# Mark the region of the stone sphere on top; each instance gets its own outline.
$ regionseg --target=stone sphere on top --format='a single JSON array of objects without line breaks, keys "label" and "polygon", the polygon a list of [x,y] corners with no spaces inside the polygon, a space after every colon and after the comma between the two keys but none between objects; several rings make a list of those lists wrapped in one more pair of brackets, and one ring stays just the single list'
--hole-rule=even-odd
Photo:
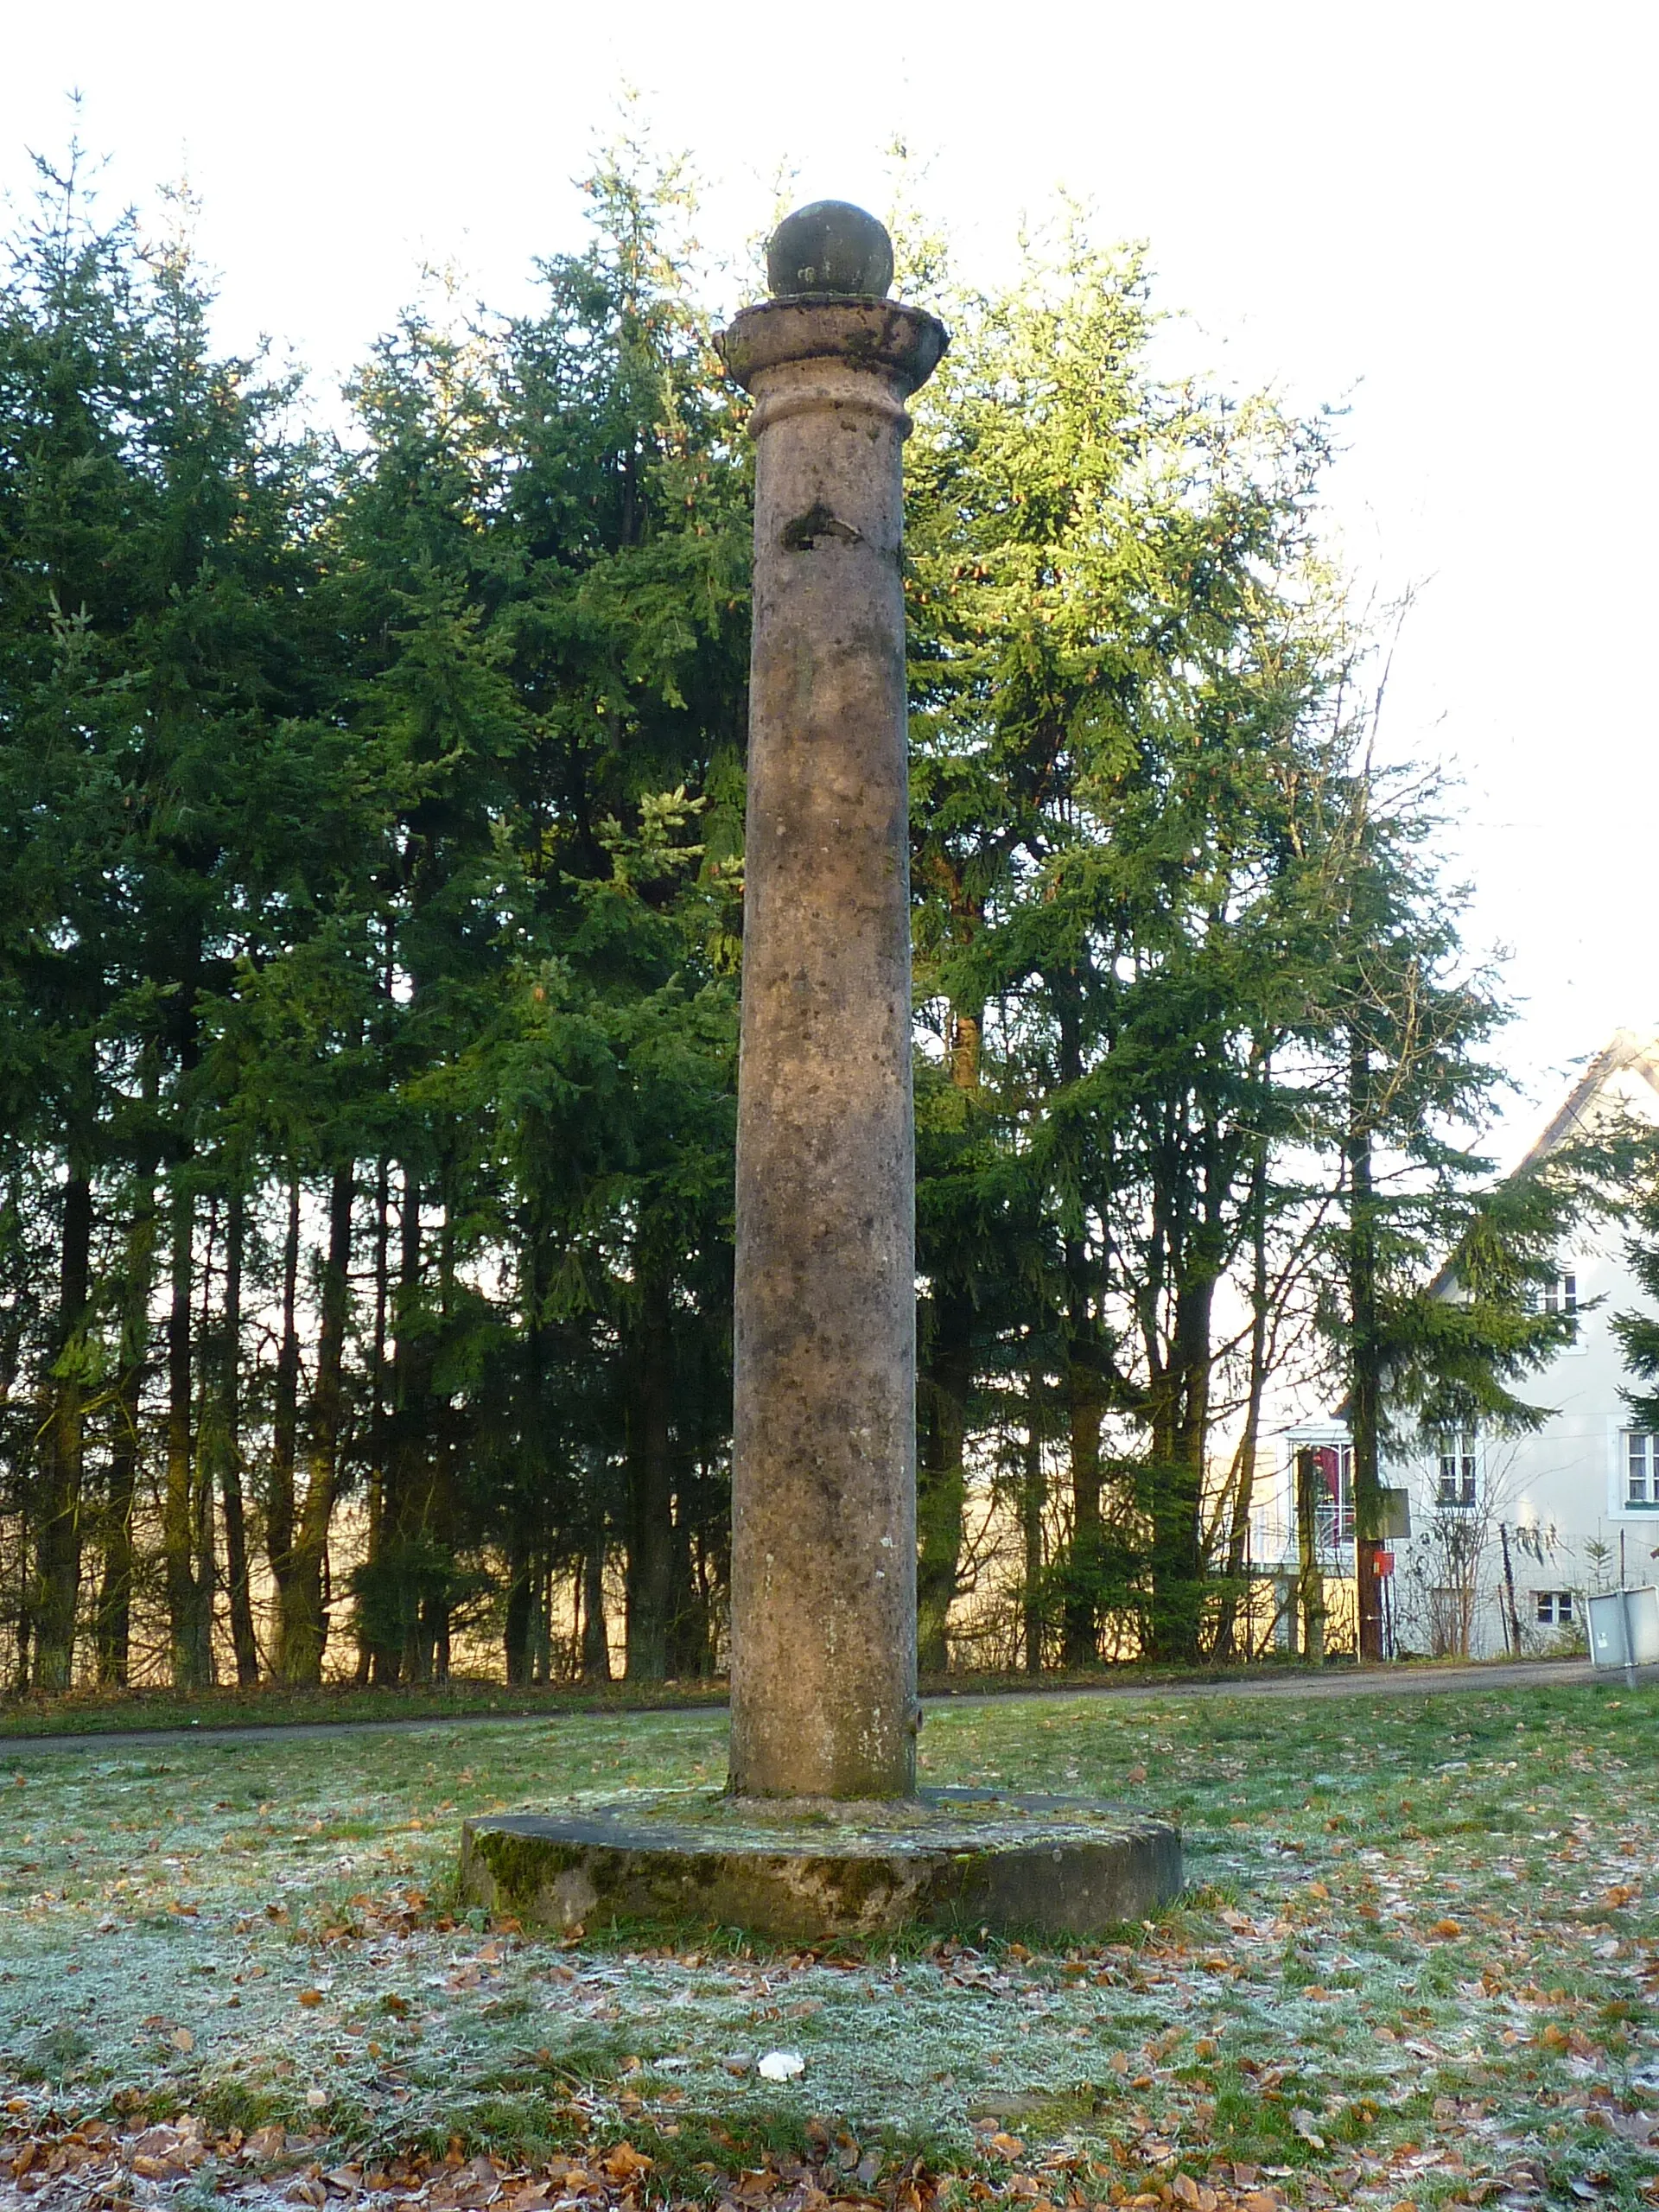
[{"label": "stone sphere on top", "polygon": [[807,205],[787,216],[773,233],[767,245],[767,277],[772,294],[779,299],[809,295],[885,298],[893,283],[894,266],[891,240],[884,226],[867,212],[847,202],[824,200]]}]

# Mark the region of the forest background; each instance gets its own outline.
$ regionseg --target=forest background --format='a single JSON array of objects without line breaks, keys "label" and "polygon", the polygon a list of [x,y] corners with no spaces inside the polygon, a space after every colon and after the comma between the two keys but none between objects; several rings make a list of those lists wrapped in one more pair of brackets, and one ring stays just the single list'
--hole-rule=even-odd
[{"label": "forest background", "polygon": [[[726,1571],[733,1098],[741,947],[749,491],[742,397],[726,383],[694,285],[681,173],[622,145],[591,176],[592,245],[542,264],[537,312],[498,318],[436,290],[371,351],[338,435],[305,420],[297,381],[215,352],[185,202],[101,226],[73,162],[45,169],[0,304],[0,1640],[13,1684],[434,1680],[489,1648],[507,1680],[696,1678],[721,1665]],[[969,289],[915,218],[899,219],[906,286],[950,323],[952,353],[918,404],[908,463],[918,1148],[920,1601],[924,1667],[1231,1656],[1255,1633],[1248,1535],[1270,1394],[1299,1381],[1346,1403],[1354,1433],[1363,1641],[1382,1446],[1391,1427],[1528,1424],[1519,1387],[1571,1326],[1537,1295],[1597,1164],[1568,1158],[1498,1183],[1478,1151],[1502,997],[1459,944],[1439,779],[1374,759],[1386,646],[1354,620],[1318,531],[1332,423],[1154,369],[1146,266],[1064,210],[1005,288]]]}]

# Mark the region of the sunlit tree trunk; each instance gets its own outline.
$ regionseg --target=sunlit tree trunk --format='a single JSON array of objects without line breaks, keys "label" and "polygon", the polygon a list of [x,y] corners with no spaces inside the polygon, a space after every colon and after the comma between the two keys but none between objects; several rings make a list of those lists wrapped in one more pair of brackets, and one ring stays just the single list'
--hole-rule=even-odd
[{"label": "sunlit tree trunk", "polygon": [[251,1688],[259,1681],[259,1660],[253,1618],[242,1473],[241,1410],[242,1282],[246,1240],[246,1199],[239,1189],[232,1194],[228,1207],[220,1389],[223,1455],[220,1473],[220,1495],[225,1530],[226,1583],[231,1630],[238,1687]]},{"label": "sunlit tree trunk", "polygon": [[193,1282],[195,1208],[188,1166],[182,1163],[175,1171],[171,1192],[170,1288],[167,1331],[168,1397],[163,1531],[164,1574],[170,1634],[173,1677],[176,1688],[205,1688],[211,1680],[211,1580],[204,1590],[200,1580],[200,1516],[193,1419],[194,1344]]},{"label": "sunlit tree trunk", "polygon": [[355,1187],[353,1161],[337,1167],[331,1179],[327,1240],[321,1286],[321,1309],[315,1382],[310,1407],[306,1491],[289,1555],[289,1571],[282,1590],[282,1675],[292,1684],[314,1684],[320,1681],[327,1633],[323,1584],[324,1563],[338,1491],[344,1351],[349,1304],[349,1275]]},{"label": "sunlit tree trunk", "polygon": [[[98,1680],[102,1687],[125,1687],[129,1680],[133,1584],[133,1516],[140,1459],[143,1395],[151,1344],[151,1305],[159,1224],[156,1183],[160,1155],[153,1131],[146,1131],[137,1163],[120,1285],[119,1329],[109,1493],[105,1515],[103,1573],[98,1603],[96,1630]],[[159,1057],[152,1043],[143,1054],[142,1093],[147,1114],[154,1114],[159,1087]]]},{"label": "sunlit tree trunk", "polygon": [[1101,1445],[1104,1408],[1096,1324],[1088,1297],[1086,1257],[1082,1243],[1071,1241],[1066,1248],[1066,1271],[1070,1293],[1064,1343],[1062,1377],[1065,1397],[1071,1464],[1072,1522],[1068,1590],[1064,1606],[1063,1662],[1067,1669],[1088,1669],[1099,1660],[1101,1580],[1104,1547]]},{"label": "sunlit tree trunk", "polygon": [[93,1212],[90,1173],[82,1145],[73,1137],[68,1176],[64,1186],[57,1308],[53,1336],[50,1412],[42,1442],[43,1480],[36,1519],[34,1678],[37,1688],[64,1691],[72,1685],[82,1552],[82,1497],[85,1447],[86,1347]]},{"label": "sunlit tree trunk", "polygon": [[1352,1449],[1358,1648],[1361,1662],[1379,1662],[1382,1656],[1382,1593],[1376,1560],[1381,1546],[1380,1421],[1381,1406],[1380,1349],[1377,1327],[1376,1205],[1372,1164],[1370,1057],[1357,1027],[1350,1030],[1347,1161],[1350,1206],[1348,1230],[1351,1359],[1350,1424]]},{"label": "sunlit tree trunk", "polygon": [[630,1414],[630,1537],[627,1568],[626,1676],[630,1681],[659,1682],[667,1673],[668,1639],[673,1592],[672,1465],[670,1397],[672,1386],[671,1282],[665,1272],[652,1270],[643,1283],[636,1338],[638,1389]]},{"label": "sunlit tree trunk", "polygon": [[606,1548],[601,1530],[591,1536],[582,1562],[581,1673],[584,1682],[604,1682],[612,1679],[605,1593]]},{"label": "sunlit tree trunk", "polygon": [[923,1357],[918,1390],[922,1417],[918,1474],[918,1655],[919,1669],[929,1674],[944,1674],[949,1664],[948,1625],[950,1607],[957,1593],[963,1532],[966,1491],[964,1457],[969,1398],[973,1377],[973,1308],[969,1300],[936,1288],[921,1332]]},{"label": "sunlit tree trunk", "polygon": [[[390,1294],[390,1162],[384,1154],[378,1161],[375,1192],[372,1337],[370,1365],[369,1451],[365,1560],[371,1567],[380,1559],[384,1539],[386,1434],[386,1354]],[[364,1609],[359,1605],[357,1617],[357,1680],[359,1685],[371,1681],[374,1662],[373,1644]]]},{"label": "sunlit tree trunk", "polygon": [[1296,1505],[1299,1560],[1298,1607],[1301,1622],[1301,1649],[1303,1657],[1313,1666],[1324,1663],[1326,1614],[1323,1570],[1319,1550],[1318,1517],[1320,1487],[1316,1454],[1305,1446],[1297,1452],[1295,1462]]},{"label": "sunlit tree trunk", "polygon": [[287,1618],[286,1587],[293,1572],[293,1548],[295,1537],[300,1344],[296,1318],[301,1230],[301,1191],[298,1178],[291,1175],[288,1185],[281,1276],[281,1324],[275,1380],[271,1448],[265,1500],[266,1547],[276,1595],[272,1627],[271,1669],[279,1680],[285,1675],[283,1635]]},{"label": "sunlit tree trunk", "polygon": [[1225,1580],[1218,1612],[1213,1656],[1226,1662],[1236,1656],[1238,1613],[1245,1574],[1267,1372],[1268,1307],[1267,1205],[1268,1148],[1265,1141],[1258,1141],[1253,1168],[1250,1199],[1251,1229],[1251,1325],[1245,1413],[1226,1501]]},{"label": "sunlit tree trunk", "polygon": [[398,1285],[394,1314],[391,1413],[386,1426],[385,1494],[376,1561],[378,1593],[372,1678],[378,1684],[417,1678],[422,1665],[418,1595],[409,1574],[410,1549],[421,1531],[423,1497],[429,1486],[427,1422],[429,1349],[420,1312],[423,1268],[422,1196],[418,1173],[406,1162],[402,1168],[398,1241]]},{"label": "sunlit tree trunk", "polygon": [[532,1671],[532,1633],[535,1608],[535,1563],[518,1540],[510,1540],[507,1550],[507,1585],[504,1624],[504,1643],[506,1680],[510,1686],[521,1687],[531,1682]]},{"label": "sunlit tree trunk", "polygon": [[1046,1499],[1043,1417],[1045,1382],[1040,1369],[1033,1368],[1027,1379],[1027,1429],[1020,1502],[1023,1558],[1022,1613],[1023,1655],[1026,1671],[1033,1675],[1041,1673],[1044,1662],[1044,1611],[1042,1587],[1046,1564],[1044,1529]]}]

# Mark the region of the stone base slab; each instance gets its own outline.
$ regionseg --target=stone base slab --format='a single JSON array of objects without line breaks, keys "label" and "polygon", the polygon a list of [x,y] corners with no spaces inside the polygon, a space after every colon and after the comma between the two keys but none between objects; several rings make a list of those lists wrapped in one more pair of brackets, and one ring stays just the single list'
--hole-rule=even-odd
[{"label": "stone base slab", "polygon": [[790,1942],[875,1935],[912,1923],[1065,1938],[1092,1938],[1173,1899],[1184,1881],[1179,1830],[1140,1814],[1074,1800],[940,1789],[900,1802],[743,1802],[711,1791],[655,1792],[556,1815],[518,1815],[472,1820],[463,1825],[461,1882],[467,1900],[537,1929],[590,1931],[615,1922],[689,1921],[739,1927]]}]

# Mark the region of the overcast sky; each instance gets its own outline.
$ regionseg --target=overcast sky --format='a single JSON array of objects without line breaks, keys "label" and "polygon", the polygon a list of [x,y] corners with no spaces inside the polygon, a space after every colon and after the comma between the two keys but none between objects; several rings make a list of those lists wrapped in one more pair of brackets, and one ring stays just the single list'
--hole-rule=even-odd
[{"label": "overcast sky", "polygon": [[970,0],[702,9],[655,0],[435,9],[421,0],[292,0],[277,10],[174,0],[82,0],[73,9],[0,0],[0,181],[16,201],[29,189],[29,151],[60,152],[73,125],[66,94],[82,92],[81,137],[112,160],[103,187],[114,205],[186,173],[205,204],[200,245],[223,275],[222,338],[245,346],[264,331],[334,381],[414,292],[422,263],[454,263],[493,305],[521,302],[531,256],[581,244],[583,204],[571,186],[632,86],[660,144],[690,153],[707,186],[703,242],[735,270],[771,213],[779,172],[793,172],[792,196],[886,201],[893,138],[928,162],[926,195],[969,276],[1007,270],[1018,225],[1063,186],[1094,203],[1101,233],[1148,240],[1162,304],[1185,313],[1188,356],[1240,384],[1270,383],[1297,404],[1347,404],[1346,454],[1330,482],[1330,526],[1367,595],[1422,587],[1397,653],[1387,715],[1390,749],[1452,762],[1465,784],[1454,857],[1476,889],[1471,942],[1506,947],[1522,1015],[1505,1048],[1528,1092],[1505,1146],[1522,1141],[1566,1068],[1620,1024],[1659,1025],[1659,786],[1652,636],[1659,494],[1651,389],[1656,142],[1653,10],[1592,0],[1548,8],[1402,0],[972,7]]}]

